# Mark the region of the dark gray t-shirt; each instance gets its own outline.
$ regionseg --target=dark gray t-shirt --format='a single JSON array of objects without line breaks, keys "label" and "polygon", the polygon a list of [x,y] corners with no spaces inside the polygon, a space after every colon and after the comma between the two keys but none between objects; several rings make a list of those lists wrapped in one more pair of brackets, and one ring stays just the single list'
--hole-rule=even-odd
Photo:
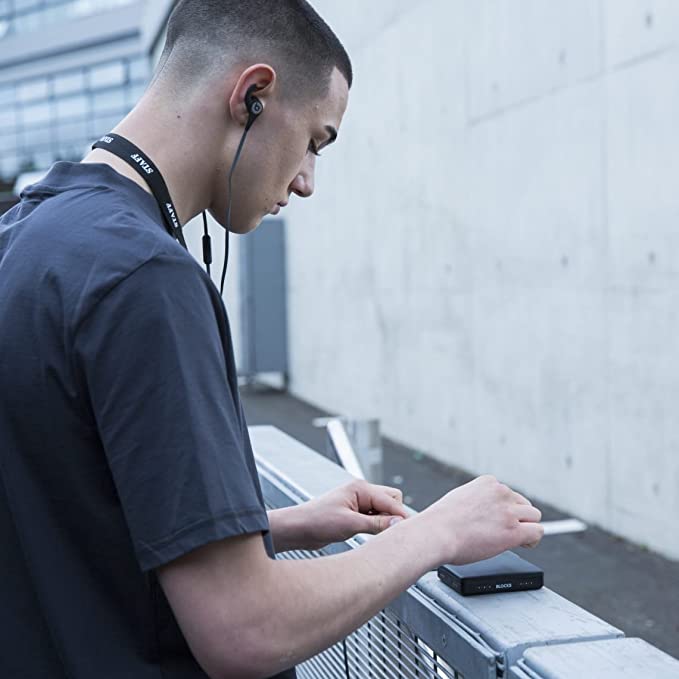
[{"label": "dark gray t-shirt", "polygon": [[206,679],[185,642],[153,569],[204,544],[238,534],[262,532],[270,557],[273,553],[268,523],[238,392],[228,320],[219,292],[199,266],[166,232],[154,198],[108,166],[58,162],[43,180],[25,190],[21,202],[0,219],[0,617],[0,676],[4,679],[161,679]]}]

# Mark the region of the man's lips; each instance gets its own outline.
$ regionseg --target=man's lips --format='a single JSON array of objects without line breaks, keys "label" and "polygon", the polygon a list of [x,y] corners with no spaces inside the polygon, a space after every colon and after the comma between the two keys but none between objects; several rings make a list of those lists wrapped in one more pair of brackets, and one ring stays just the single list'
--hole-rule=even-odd
[{"label": "man's lips", "polygon": [[285,207],[288,203],[289,202],[280,203],[280,202],[271,210],[270,214],[275,215],[276,215],[280,212],[281,208]]}]

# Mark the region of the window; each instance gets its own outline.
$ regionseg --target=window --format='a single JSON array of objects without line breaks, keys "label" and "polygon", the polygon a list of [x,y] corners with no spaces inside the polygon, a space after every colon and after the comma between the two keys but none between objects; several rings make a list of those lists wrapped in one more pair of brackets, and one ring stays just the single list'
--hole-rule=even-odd
[{"label": "window", "polygon": [[89,113],[89,96],[82,94],[73,96],[61,98],[56,100],[56,109],[57,117],[61,119],[65,119],[77,117],[83,117]]},{"label": "window", "polygon": [[49,122],[51,116],[51,112],[49,102],[44,102],[42,103],[33,105],[25,106],[22,112],[22,120],[25,125],[32,125]]},{"label": "window", "polygon": [[53,84],[53,91],[56,96],[70,93],[80,92],[85,89],[85,80],[84,71],[81,70],[59,74],[54,77]]},{"label": "window", "polygon": [[24,131],[24,147],[30,147],[49,146],[51,142],[51,132],[50,127],[46,126]]},{"label": "window", "polygon": [[48,24],[66,20],[71,18],[99,13],[125,5],[131,4],[134,0],[0,0],[0,39],[6,35],[24,33],[36,31]]},{"label": "window", "polygon": [[127,96],[128,96],[127,101],[128,107],[131,109],[138,101],[144,93],[146,89],[146,84],[140,84],[138,85],[134,85],[128,89]]},{"label": "window", "polygon": [[[0,172],[7,176],[10,167],[21,167],[34,159],[37,165],[50,157],[48,164],[58,157],[72,159],[80,159],[93,141],[114,128],[143,94],[150,74],[150,62],[145,55],[136,54],[130,57],[28,79],[0,84]],[[6,154],[13,160],[4,163]],[[52,0],[55,6],[63,6],[56,0]]]},{"label": "window", "polygon": [[124,91],[118,88],[101,92],[93,93],[93,110],[95,114],[115,112],[122,112],[125,104],[124,95]]},{"label": "window", "polygon": [[13,23],[10,27],[16,33],[25,33],[32,32],[39,28],[41,24],[40,18],[38,14],[33,12],[27,14],[15,15]]},{"label": "window", "polygon": [[15,90],[13,82],[12,84],[6,84],[0,85],[0,107],[4,107],[9,105],[13,105],[15,97]]},{"label": "window", "polygon": [[78,16],[88,15],[108,10],[127,5],[135,0],[76,0],[72,2],[74,14]]},{"label": "window", "polygon": [[81,159],[88,152],[88,146],[87,142],[83,140],[81,143],[67,144],[59,145],[55,157],[62,160],[67,160],[76,161]]},{"label": "window", "polygon": [[8,152],[14,151],[16,147],[16,137],[15,133],[7,134],[0,133],[0,158]]},{"label": "window", "polygon": [[110,131],[120,122],[121,116],[119,115],[115,115],[111,116],[99,116],[93,119],[92,124],[92,137],[98,138]]},{"label": "window", "polygon": [[52,163],[54,159],[54,155],[52,151],[47,148],[43,148],[33,154],[33,163],[36,168],[48,168]]},{"label": "window", "polygon": [[11,108],[0,109],[0,131],[5,130],[13,130],[16,124],[16,114],[15,110],[12,106]]},{"label": "window", "polygon": [[17,88],[17,101],[24,101],[24,102],[47,98],[48,94],[48,87],[47,78],[42,78],[29,80],[19,84]]},{"label": "window", "polygon": [[8,178],[15,177],[18,173],[20,163],[17,155],[13,153],[12,154],[2,153],[0,156],[0,171],[4,178]]},{"label": "window", "polygon": [[16,13],[20,13],[31,10],[36,10],[42,4],[40,0],[14,0],[14,9]]},{"label": "window", "polygon": [[126,81],[124,65],[122,61],[120,61],[94,67],[90,70],[90,85],[92,89],[96,89],[104,87],[108,87],[117,85],[121,85]]},{"label": "window", "polygon": [[140,57],[131,60],[129,64],[129,79],[134,82],[143,81],[145,84],[149,75],[149,60],[145,57]]},{"label": "window", "polygon": [[78,122],[59,122],[55,124],[54,130],[59,144],[70,143],[75,142],[84,146],[88,138],[88,131],[86,121],[80,121]]}]

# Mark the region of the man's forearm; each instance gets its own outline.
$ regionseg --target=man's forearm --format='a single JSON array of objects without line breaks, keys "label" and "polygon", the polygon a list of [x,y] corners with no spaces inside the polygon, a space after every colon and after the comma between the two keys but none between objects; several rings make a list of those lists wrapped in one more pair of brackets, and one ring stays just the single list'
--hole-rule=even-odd
[{"label": "man's forearm", "polygon": [[358,549],[339,555],[309,560],[272,562],[266,577],[258,583],[259,595],[255,603],[263,610],[250,608],[248,612],[257,622],[257,637],[267,641],[251,654],[263,664],[251,676],[266,676],[298,663],[328,647],[353,631],[380,611],[385,605],[419,578],[423,573],[437,565],[440,555],[434,552],[430,536],[417,519],[413,518],[372,539]]},{"label": "man's forearm", "polygon": [[271,510],[267,512],[270,528],[275,550],[277,553],[295,549],[301,549],[305,548],[306,540],[305,527],[299,510],[299,506],[293,506],[280,509]]},{"label": "man's forearm", "polygon": [[[329,557],[299,560],[275,560],[268,557],[260,535],[246,534],[205,544],[157,570],[158,577],[190,648],[209,676],[221,679],[236,677],[243,679],[269,676],[316,654],[358,628],[427,571],[442,563],[472,563],[522,545],[536,545],[542,537],[541,514],[528,500],[490,476],[483,476],[448,493],[426,510],[385,530],[357,549]],[[274,523],[282,519],[280,536],[299,534],[293,526],[284,527],[289,515],[274,516]],[[313,517],[317,506],[307,505]],[[316,539],[324,532],[316,527]],[[279,550],[285,545],[279,536]]]}]

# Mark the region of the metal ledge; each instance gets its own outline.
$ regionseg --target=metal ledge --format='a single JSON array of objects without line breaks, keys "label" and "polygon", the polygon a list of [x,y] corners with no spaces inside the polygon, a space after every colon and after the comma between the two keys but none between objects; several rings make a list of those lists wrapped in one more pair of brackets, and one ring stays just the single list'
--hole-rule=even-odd
[{"label": "metal ledge", "polygon": [[[663,677],[679,679],[679,662],[647,643],[634,639],[623,639],[623,632],[546,588],[537,591],[469,597],[463,597],[441,583],[435,573],[431,571],[384,609],[404,625],[415,640],[417,651],[422,647],[434,660],[428,674],[416,676],[455,676],[438,668],[437,657],[469,679],[508,676],[518,679],[564,679],[576,676],[582,679],[624,676],[622,658],[626,667],[635,667],[634,679]],[[250,433],[266,502],[271,507],[290,506],[324,493],[353,479],[346,471],[274,427],[251,427]],[[322,553],[335,553],[358,547],[369,536],[359,536],[344,543],[331,546]],[[375,653],[379,657],[379,625],[377,621],[367,638],[378,649]],[[309,667],[323,667],[324,660],[319,655]],[[414,676],[406,672],[388,676]]]},{"label": "metal ledge", "polygon": [[642,640],[629,638],[578,644],[574,646],[565,646],[561,645],[528,650],[510,674],[511,679],[571,679],[575,676],[579,679],[605,679],[609,677],[619,679],[626,677],[637,679],[677,679],[679,675],[679,662],[670,656]]}]

